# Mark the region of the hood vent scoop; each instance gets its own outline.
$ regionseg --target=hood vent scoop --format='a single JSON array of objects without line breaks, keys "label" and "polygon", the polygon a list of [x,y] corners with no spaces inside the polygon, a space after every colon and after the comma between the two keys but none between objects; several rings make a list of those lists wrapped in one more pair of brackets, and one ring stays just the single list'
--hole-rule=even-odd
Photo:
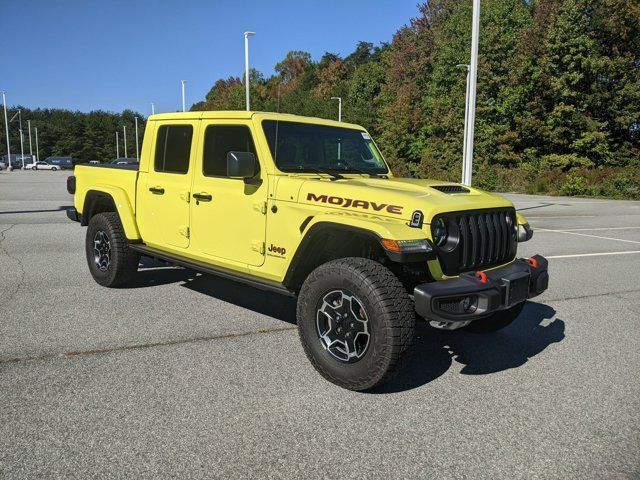
[{"label": "hood vent scoop", "polygon": [[459,193],[469,193],[470,191],[469,189],[459,185],[440,185],[438,186],[432,186],[431,188],[435,189],[444,193],[450,194]]}]

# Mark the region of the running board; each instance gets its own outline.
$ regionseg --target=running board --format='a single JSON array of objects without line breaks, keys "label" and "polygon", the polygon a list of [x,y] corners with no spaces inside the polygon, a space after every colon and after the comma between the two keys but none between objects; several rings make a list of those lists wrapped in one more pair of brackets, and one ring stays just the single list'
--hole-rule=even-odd
[{"label": "running board", "polygon": [[129,244],[129,248],[145,256],[150,257],[204,273],[243,283],[259,289],[269,291],[288,296],[295,297],[295,293],[287,289],[279,283],[265,280],[259,280],[244,274],[227,269],[216,267],[188,258],[182,256],[169,253],[149,247],[143,244]]}]

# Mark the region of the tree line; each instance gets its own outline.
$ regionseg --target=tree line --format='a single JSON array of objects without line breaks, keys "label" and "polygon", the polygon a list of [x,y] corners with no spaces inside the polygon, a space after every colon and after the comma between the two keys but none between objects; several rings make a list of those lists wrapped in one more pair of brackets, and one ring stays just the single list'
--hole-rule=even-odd
[{"label": "tree line", "polygon": [[[474,164],[474,184],[490,189],[640,198],[640,3],[636,0],[482,0]],[[362,124],[373,133],[396,174],[456,180],[460,178],[464,123],[466,70],[456,65],[469,63],[472,4],[471,0],[432,0],[419,6],[417,16],[397,31],[391,42],[375,45],[361,41],[348,57],[326,52],[317,62],[305,51],[291,51],[275,67],[275,74],[268,77],[254,70],[250,74],[252,109],[337,119],[337,103],[329,98],[343,97],[343,121]],[[244,109],[244,82],[239,76],[217,80],[204,100],[191,107],[196,110]]]},{"label": "tree line", "polygon": [[[108,112],[99,110],[86,113],[61,109],[33,109],[17,106],[8,110],[9,120],[21,109],[24,150],[25,155],[29,154],[29,136],[27,120],[31,121],[32,153],[36,156],[35,128],[38,128],[38,141],[40,160],[44,160],[50,156],[70,156],[78,160],[109,162],[116,158],[116,143],[115,132],[119,132],[119,152],[121,157],[125,157],[123,131],[123,125],[127,128],[127,153],[129,157],[135,157],[135,121],[133,117],[138,116],[138,125],[140,146],[143,138],[145,122],[143,115],[127,109],[121,113]],[[10,122],[11,155],[20,154],[19,117]],[[6,138],[3,131],[0,153],[6,155]]]}]

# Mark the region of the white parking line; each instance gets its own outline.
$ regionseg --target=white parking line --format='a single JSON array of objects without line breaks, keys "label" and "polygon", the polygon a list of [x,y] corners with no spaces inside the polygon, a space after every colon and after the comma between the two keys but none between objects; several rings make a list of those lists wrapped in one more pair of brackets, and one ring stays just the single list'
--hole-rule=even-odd
[{"label": "white parking line", "polygon": [[[557,231],[566,232],[590,231],[592,231],[620,230],[635,229],[640,229],[640,226],[631,226],[627,227],[609,227],[589,228],[567,229],[559,230]],[[537,228],[536,231],[541,232],[556,232],[556,230],[553,230],[541,228]]]},{"label": "white parking line", "polygon": [[597,216],[593,215],[571,215],[549,216],[530,216],[526,215],[527,220],[528,219],[551,219],[564,218],[562,219],[569,218],[594,218]]},{"label": "white parking line", "polygon": [[640,244],[640,241],[621,239],[596,235],[592,235],[563,230],[545,229],[538,229],[538,231],[543,231],[559,233],[563,233],[573,235],[593,238],[610,240],[615,241],[623,242],[627,243]]},{"label": "white parking line", "polygon": [[608,252],[593,253],[577,254],[564,255],[550,256],[544,258],[551,259],[571,258],[584,257],[596,256],[617,255],[636,254],[640,253],[640,249],[635,251]]}]

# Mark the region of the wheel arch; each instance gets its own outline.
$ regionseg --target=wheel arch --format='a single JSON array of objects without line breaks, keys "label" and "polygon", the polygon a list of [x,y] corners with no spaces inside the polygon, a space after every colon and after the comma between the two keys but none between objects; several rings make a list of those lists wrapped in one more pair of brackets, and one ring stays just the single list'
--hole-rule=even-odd
[{"label": "wheel arch", "polygon": [[98,213],[109,212],[113,212],[117,213],[122,224],[127,239],[132,240],[137,240],[141,239],[137,226],[133,209],[127,195],[122,189],[116,187],[106,186],[99,189],[87,190],[83,204],[81,225],[87,226],[91,218]]},{"label": "wheel arch", "polygon": [[[353,253],[359,249],[368,250],[370,254],[380,257],[385,255],[384,251],[380,244],[380,235],[370,230],[350,225],[327,221],[318,221],[308,227],[289,265],[283,281],[284,286],[293,291],[298,291],[308,274],[320,265],[328,261],[353,256],[366,256]],[[334,245],[340,245],[339,248],[329,251]]]}]

